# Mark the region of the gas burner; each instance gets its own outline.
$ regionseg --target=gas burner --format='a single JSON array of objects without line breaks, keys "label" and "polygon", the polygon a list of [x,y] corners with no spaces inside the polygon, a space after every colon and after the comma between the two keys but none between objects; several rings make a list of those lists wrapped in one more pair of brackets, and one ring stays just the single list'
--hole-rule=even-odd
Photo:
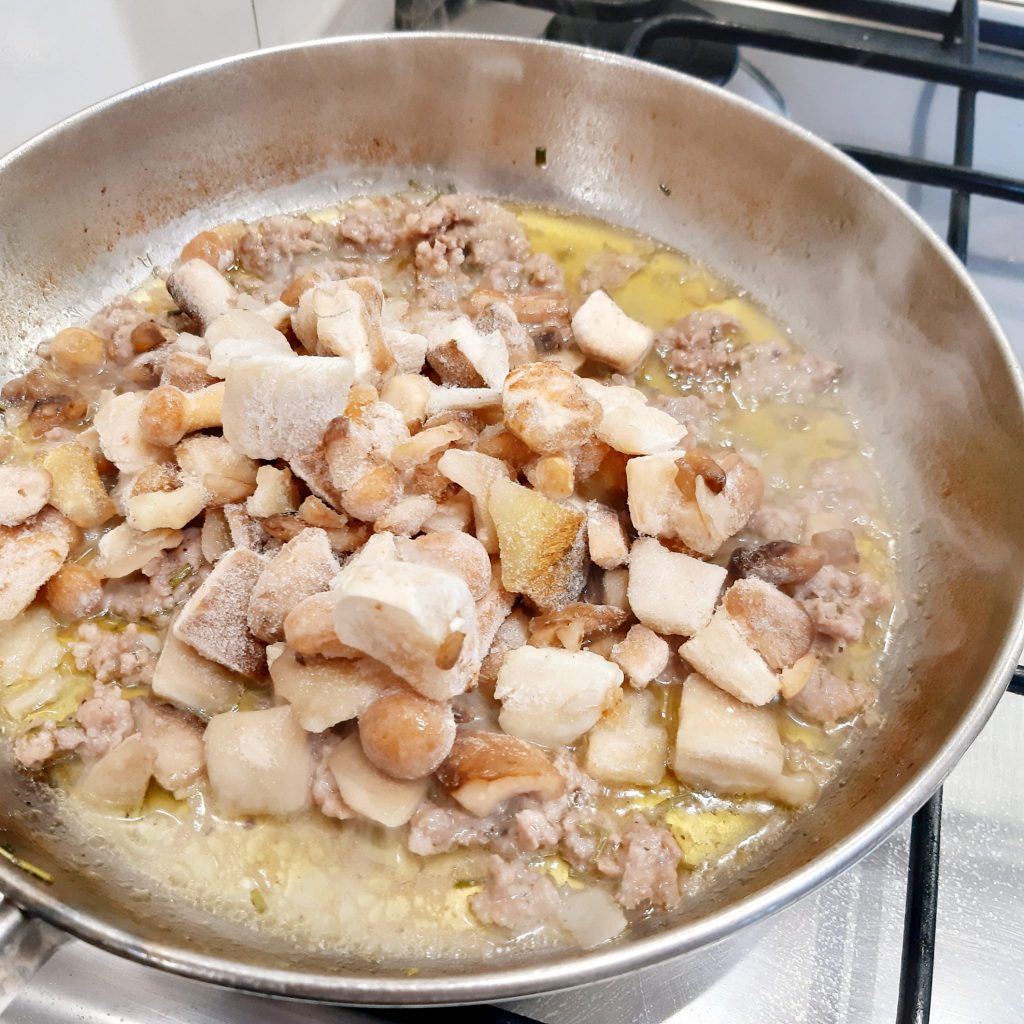
[{"label": "gas burner", "polygon": [[[676,37],[654,41],[644,54],[646,60],[721,86],[729,82],[739,66],[739,51],[735,44]],[[644,19],[640,17],[629,20],[610,20],[607,16],[585,17],[559,14],[552,18],[545,30],[544,36],[550,40],[584,45],[611,52],[626,53],[632,36]],[[660,6],[659,15],[685,15],[713,19],[706,11],[683,0],[670,0]]]}]

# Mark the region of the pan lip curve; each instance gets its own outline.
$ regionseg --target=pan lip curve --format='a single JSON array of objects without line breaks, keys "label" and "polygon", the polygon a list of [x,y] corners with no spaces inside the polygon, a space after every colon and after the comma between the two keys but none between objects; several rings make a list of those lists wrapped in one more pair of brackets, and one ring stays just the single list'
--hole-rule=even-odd
[{"label": "pan lip curve", "polygon": [[[14,867],[0,861],[0,889],[9,901],[55,926],[104,949],[180,975],[234,989],[298,999],[374,1006],[422,1006],[502,1000],[576,987],[614,977],[711,946],[790,905],[832,879],[883,842],[931,797],[980,731],[998,703],[1024,643],[1024,593],[1019,593],[1012,611],[1012,621],[971,704],[938,750],[912,781],[855,832],[779,880],[725,908],[655,934],[596,951],[557,950],[551,963],[461,974],[421,977],[363,974],[330,974],[257,967],[226,959],[192,953],[178,944],[142,942],[128,930],[111,927],[59,900]],[[224,68],[272,58],[283,53],[376,45],[399,46],[428,41],[441,45],[484,44],[518,50],[558,47],[585,67],[588,61],[614,65],[664,81],[673,88],[701,92],[769,122],[784,137],[811,147],[868,186],[914,226],[966,290],[1010,376],[1019,416],[1024,417],[1024,378],[1007,339],[988,304],[964,266],[920,215],[865,169],[830,144],[800,126],[714,86],[649,63],[570,44],[499,35],[441,32],[386,33],[333,37],[247,52],[198,65],[125,90],[61,121],[0,158],[0,183],[7,168],[49,141],[130,100]]]}]

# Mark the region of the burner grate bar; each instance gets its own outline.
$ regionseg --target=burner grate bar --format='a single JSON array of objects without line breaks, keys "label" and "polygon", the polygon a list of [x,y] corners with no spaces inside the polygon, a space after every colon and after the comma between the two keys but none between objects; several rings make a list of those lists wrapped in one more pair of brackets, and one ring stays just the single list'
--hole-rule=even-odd
[{"label": "burner grate bar", "polygon": [[639,23],[626,46],[625,53],[642,58],[649,54],[655,41],[674,38],[731,43],[922,79],[927,81],[1024,99],[1024,69],[1018,53],[987,48],[978,50],[974,62],[964,62],[959,53],[940,47],[937,36],[827,20],[818,17],[760,10],[718,0],[701,0],[701,5],[713,18],[682,14],[661,15]]},{"label": "burner grate bar", "polygon": [[841,149],[867,169],[876,174],[924,185],[961,190],[975,194],[1013,202],[1024,203],[1024,180],[976,170],[969,166],[930,161],[914,157],[903,156],[861,147],[840,145]]}]

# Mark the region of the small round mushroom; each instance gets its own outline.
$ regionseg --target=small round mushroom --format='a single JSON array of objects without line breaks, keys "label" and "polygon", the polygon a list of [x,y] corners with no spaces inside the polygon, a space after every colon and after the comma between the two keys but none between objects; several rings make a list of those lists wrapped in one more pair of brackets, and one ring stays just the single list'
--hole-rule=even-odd
[{"label": "small round mushroom", "polygon": [[368,760],[391,778],[412,780],[426,777],[436,770],[449,754],[455,739],[456,731],[455,716],[450,705],[432,701],[406,690],[396,690],[379,698],[362,713],[359,720],[359,733],[363,750]]},{"label": "small round mushroom", "polygon": [[68,620],[76,620],[91,617],[100,611],[104,602],[102,579],[99,573],[81,564],[70,563],[65,565],[45,584],[45,595],[52,611],[62,618]]},{"label": "small round mushroom", "polygon": [[88,376],[98,370],[105,361],[106,353],[104,339],[90,331],[80,328],[68,328],[59,332],[50,343],[49,352],[51,359],[58,370],[70,377]]}]

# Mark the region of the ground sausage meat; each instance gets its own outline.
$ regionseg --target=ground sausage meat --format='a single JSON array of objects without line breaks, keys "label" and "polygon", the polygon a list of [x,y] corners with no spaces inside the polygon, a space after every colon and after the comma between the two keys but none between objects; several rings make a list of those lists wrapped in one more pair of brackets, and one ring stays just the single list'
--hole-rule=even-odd
[{"label": "ground sausage meat", "polygon": [[47,721],[39,728],[23,734],[15,740],[15,757],[22,766],[29,769],[38,769],[62,753],[74,751],[84,742],[86,735],[82,729],[76,726],[57,727],[53,721]]},{"label": "ground sausage meat", "polygon": [[145,685],[151,681],[159,645],[154,637],[142,633],[137,624],[131,623],[121,632],[111,632],[94,623],[87,622],[78,627],[75,641],[70,648],[77,670],[92,672],[99,682],[119,681],[126,686]]},{"label": "ground sausage meat", "polygon": [[677,371],[701,377],[711,374],[720,375],[736,364],[731,337],[742,327],[735,318],[714,310],[700,310],[692,313],[660,332],[656,339],[656,346],[668,366]]},{"label": "ground sausage meat", "polygon": [[892,598],[888,587],[869,576],[857,573],[851,574],[831,565],[825,565],[814,577],[794,589],[793,596],[801,603],[819,632],[840,640],[855,642],[863,639],[866,624],[891,605]]},{"label": "ground sausage meat", "polygon": [[622,849],[622,875],[618,891],[619,902],[627,909],[634,909],[646,903],[670,909],[679,902],[680,896],[677,868],[681,857],[681,850],[669,831],[663,827],[650,825],[645,819],[637,817],[624,835]]},{"label": "ground sausage meat", "polygon": [[80,748],[83,753],[98,758],[117,745],[137,729],[130,702],[122,698],[120,687],[113,685],[96,684],[92,696],[80,705],[74,717],[85,734]]},{"label": "ground sausage meat", "polygon": [[832,386],[840,371],[839,364],[794,351],[776,342],[747,345],[737,354],[738,370],[731,375],[731,392],[742,406],[750,407],[767,400],[780,402],[803,403],[822,394]]},{"label": "ground sausage meat", "polygon": [[494,855],[490,861],[488,881],[483,892],[472,895],[471,904],[474,914],[482,923],[492,923],[520,934],[551,920],[557,911],[559,900],[557,889],[550,878],[525,866],[520,862],[511,862]]},{"label": "ground sausage meat", "polygon": [[822,667],[818,667],[803,688],[793,697],[789,698],[788,704],[804,718],[826,725],[831,725],[849,718],[871,705],[875,700],[876,692],[869,683],[856,679],[842,679]]}]

